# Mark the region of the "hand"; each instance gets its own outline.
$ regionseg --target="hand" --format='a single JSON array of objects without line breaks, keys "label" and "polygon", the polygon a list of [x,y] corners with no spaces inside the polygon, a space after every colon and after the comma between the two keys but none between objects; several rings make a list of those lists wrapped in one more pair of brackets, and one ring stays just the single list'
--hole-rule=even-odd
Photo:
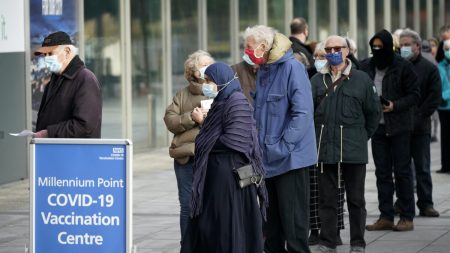
[{"label": "hand", "polygon": [[45,130],[43,130],[36,132],[33,136],[33,138],[48,138],[48,132],[45,128]]},{"label": "hand", "polygon": [[203,115],[202,109],[201,109],[198,107],[196,107],[196,109],[195,107],[191,113],[191,117],[193,121],[200,125],[203,123],[204,116]]},{"label": "hand", "polygon": [[389,105],[387,106],[383,105],[383,112],[392,112],[394,110],[394,106],[393,102],[388,100],[389,101]]}]

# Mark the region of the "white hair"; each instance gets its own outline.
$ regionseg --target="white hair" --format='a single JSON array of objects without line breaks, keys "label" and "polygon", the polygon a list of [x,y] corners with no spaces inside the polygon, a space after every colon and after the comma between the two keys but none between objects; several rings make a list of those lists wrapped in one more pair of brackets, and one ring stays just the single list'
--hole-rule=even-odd
[{"label": "white hair", "polygon": [[58,48],[58,50],[62,50],[64,48],[68,47],[70,50],[72,55],[78,55],[79,53],[79,49],[73,45],[59,45]]},{"label": "white hair", "polygon": [[418,44],[420,47],[422,43],[422,40],[419,34],[415,31],[408,28],[406,28],[400,33],[399,37],[400,39],[404,37],[409,37],[413,39],[414,43]]},{"label": "white hair", "polygon": [[313,53],[314,55],[319,53],[320,52],[325,52],[325,44],[322,40],[322,42],[320,42],[317,44]]},{"label": "white hair", "polygon": [[246,39],[250,37],[254,39],[256,44],[265,43],[267,44],[268,48],[271,48],[272,46],[275,34],[275,30],[272,28],[267,26],[261,25],[257,25],[252,27],[248,27],[245,31],[244,36],[244,40],[248,40]]}]

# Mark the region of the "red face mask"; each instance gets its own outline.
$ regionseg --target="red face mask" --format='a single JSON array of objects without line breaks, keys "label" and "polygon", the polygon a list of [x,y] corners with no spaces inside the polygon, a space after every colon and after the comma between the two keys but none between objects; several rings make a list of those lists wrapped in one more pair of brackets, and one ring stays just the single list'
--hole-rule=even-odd
[{"label": "red face mask", "polygon": [[264,59],[263,57],[259,57],[259,58],[255,56],[255,52],[254,51],[256,50],[250,50],[252,49],[245,48],[244,54],[248,55],[248,56],[253,63],[259,65],[264,64]]}]

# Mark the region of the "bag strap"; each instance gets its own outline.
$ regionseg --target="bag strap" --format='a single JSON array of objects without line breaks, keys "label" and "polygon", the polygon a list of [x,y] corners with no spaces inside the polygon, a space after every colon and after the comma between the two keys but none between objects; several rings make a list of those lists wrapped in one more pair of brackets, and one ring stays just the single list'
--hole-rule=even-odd
[{"label": "bag strap", "polygon": [[324,98],[332,93],[337,85],[338,85],[345,79],[350,77],[351,76],[351,72],[350,71],[349,75],[343,75],[342,73],[341,77],[331,84],[332,85],[327,86],[327,90],[325,95],[321,96],[318,97],[318,101],[317,106],[316,108],[320,106]]}]

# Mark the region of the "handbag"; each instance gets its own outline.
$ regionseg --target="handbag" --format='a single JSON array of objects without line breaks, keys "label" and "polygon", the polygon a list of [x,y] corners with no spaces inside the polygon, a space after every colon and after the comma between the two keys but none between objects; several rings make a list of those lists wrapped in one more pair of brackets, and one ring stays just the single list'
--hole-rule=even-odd
[{"label": "handbag", "polygon": [[252,184],[254,184],[258,187],[262,181],[263,179],[262,175],[256,173],[251,164],[249,164],[233,170],[237,176],[236,177],[240,188],[244,188]]}]

